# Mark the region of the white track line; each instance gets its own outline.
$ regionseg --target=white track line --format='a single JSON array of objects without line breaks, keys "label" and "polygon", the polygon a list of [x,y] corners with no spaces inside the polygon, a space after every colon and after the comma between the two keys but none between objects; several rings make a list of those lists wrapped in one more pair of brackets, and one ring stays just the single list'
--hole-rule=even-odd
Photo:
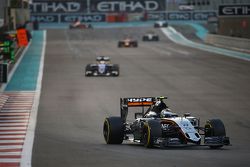
[{"label": "white track line", "polygon": [[26,130],[28,128],[24,127],[0,127],[0,130]]},{"label": "white track line", "polygon": [[[0,149],[22,149],[23,146],[21,145],[12,145],[8,146],[0,146]],[[2,162],[2,159],[1,160]]]},{"label": "white track line", "polygon": [[22,131],[10,131],[4,132],[0,132],[1,135],[12,134],[26,134],[26,130]]},{"label": "white track line", "polygon": [[1,159],[1,163],[19,163],[20,161],[20,159]]},{"label": "white track line", "polygon": [[23,143],[25,141],[23,140],[0,140],[0,144],[3,143],[10,143],[8,144],[15,143]]},{"label": "white track line", "polygon": [[0,152],[0,155],[2,156],[5,155],[3,156],[10,155],[21,155],[21,151],[17,152]]},{"label": "white track line", "polygon": [[25,138],[26,135],[3,135],[5,136],[0,136],[0,141],[1,139],[10,138]]},{"label": "white track line", "polygon": [[9,123],[13,122],[16,122],[25,123],[30,121],[28,119],[24,119],[22,120],[0,120],[0,124],[2,123],[11,122]]}]

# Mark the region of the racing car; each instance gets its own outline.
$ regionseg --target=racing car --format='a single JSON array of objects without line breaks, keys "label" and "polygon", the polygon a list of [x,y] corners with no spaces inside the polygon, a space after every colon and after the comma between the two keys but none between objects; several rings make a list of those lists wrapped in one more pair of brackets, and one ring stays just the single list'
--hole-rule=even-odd
[{"label": "racing car", "polygon": [[147,32],[144,36],[143,34],[142,40],[145,41],[159,41],[159,37],[156,33],[155,35],[155,32],[149,31],[151,32]]},{"label": "racing car", "polygon": [[156,21],[154,24],[154,26],[155,28],[168,27],[168,25],[167,21]]},{"label": "racing car", "polygon": [[129,37],[126,37],[125,39],[118,41],[118,46],[119,48],[124,47],[138,47],[138,43],[137,40],[135,40]]},{"label": "racing car", "polygon": [[[217,149],[230,144],[229,137],[226,136],[225,126],[220,119],[211,119],[206,122],[204,127],[200,127],[200,119],[195,117],[188,113],[187,113],[182,116],[178,116],[178,114],[172,112],[163,100],[168,98],[163,96],[161,97],[142,97],[120,98],[120,116],[114,116],[105,118],[103,126],[103,132],[104,138],[107,144],[121,144],[125,140],[144,145],[147,148],[151,148],[155,146],[162,147],[168,147],[175,146],[173,147],[186,146],[207,146],[213,149]],[[134,118],[129,116],[132,111],[128,110],[132,107],[140,107],[143,109],[139,112],[134,112]]]},{"label": "racing car", "polygon": [[69,27],[69,29],[92,29],[93,28],[92,24],[80,23],[82,24],[80,24],[76,26],[73,25],[75,24],[70,24]]},{"label": "racing car", "polygon": [[111,64],[110,62],[110,58],[105,56],[98,56],[96,59],[96,63],[88,64],[85,69],[85,76],[119,76],[119,65],[117,64]]}]

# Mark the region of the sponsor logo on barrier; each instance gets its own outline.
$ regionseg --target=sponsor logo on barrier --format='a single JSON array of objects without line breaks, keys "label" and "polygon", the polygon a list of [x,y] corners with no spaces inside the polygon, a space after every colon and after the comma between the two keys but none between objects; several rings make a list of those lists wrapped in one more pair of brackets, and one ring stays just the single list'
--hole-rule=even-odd
[{"label": "sponsor logo on barrier", "polygon": [[168,13],[167,16],[168,20],[191,20],[192,19],[191,14],[192,13],[184,12],[171,12],[173,13]]},{"label": "sponsor logo on barrier", "polygon": [[148,18],[146,19],[151,20],[165,20],[166,18],[166,14],[164,13],[148,13],[147,17],[148,15]]},{"label": "sponsor logo on barrier", "polygon": [[161,11],[165,10],[165,1],[163,0],[122,0],[124,1],[118,0],[109,0],[105,1],[101,0],[94,0],[96,1],[91,2],[91,6],[95,8],[90,9],[93,11],[91,12],[124,12],[124,11],[128,12],[132,12],[151,11]]},{"label": "sponsor logo on barrier", "polygon": [[194,12],[193,15],[193,20],[209,20],[207,19],[213,17],[217,17],[217,16],[216,12]]},{"label": "sponsor logo on barrier", "polygon": [[50,23],[59,22],[59,16],[57,15],[32,15],[31,18],[31,20],[35,20],[42,23]]},{"label": "sponsor logo on barrier", "polygon": [[194,10],[194,6],[192,5],[179,5],[179,8],[178,6],[179,10],[184,11],[190,11]]},{"label": "sponsor logo on barrier", "polygon": [[98,15],[61,15],[61,22],[73,22],[77,20],[78,19],[82,22],[104,22],[105,20],[105,15],[99,14],[100,15],[96,14]]},{"label": "sponsor logo on barrier", "polygon": [[223,5],[219,6],[219,15],[222,16],[250,16],[250,5]]},{"label": "sponsor logo on barrier", "polygon": [[86,5],[82,2],[84,1],[77,0],[70,2],[66,2],[62,1],[62,2],[40,1],[34,1],[31,6],[31,12],[34,13],[65,13],[67,12],[72,13],[81,12],[85,10],[86,10]]}]

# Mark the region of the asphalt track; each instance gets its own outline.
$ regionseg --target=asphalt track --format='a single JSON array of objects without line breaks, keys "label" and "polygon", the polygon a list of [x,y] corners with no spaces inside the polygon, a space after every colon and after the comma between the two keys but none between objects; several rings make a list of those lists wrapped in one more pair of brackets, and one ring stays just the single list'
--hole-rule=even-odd
[{"label": "asphalt track", "polygon": [[[81,31],[75,30],[47,30],[47,41],[42,88],[33,149],[32,167],[82,167],[86,166],[119,167],[135,166],[154,167],[158,166],[177,167],[190,166],[219,167],[249,166],[250,158],[250,139],[250,113],[250,91],[249,87],[250,81],[250,62],[203,51],[175,44],[166,38],[163,33],[157,30],[160,37],[161,42],[141,42],[141,35],[152,28],[132,28],[98,29]],[[227,134],[231,139],[232,146],[217,150],[212,150],[206,147],[169,148],[165,149],[147,149],[142,146],[125,142],[121,145],[106,145],[103,138],[102,129],[104,118],[108,116],[119,115],[119,98],[134,96],[158,96],[164,95],[169,97],[167,104],[175,112],[181,114],[189,112],[201,119],[202,124],[209,118],[221,118],[226,126]],[[119,63],[121,76],[112,78],[102,77],[85,78],[84,69],[87,64],[93,62],[96,56],[110,56],[113,63]],[[128,33],[139,40],[139,48],[117,48],[117,41]]]}]

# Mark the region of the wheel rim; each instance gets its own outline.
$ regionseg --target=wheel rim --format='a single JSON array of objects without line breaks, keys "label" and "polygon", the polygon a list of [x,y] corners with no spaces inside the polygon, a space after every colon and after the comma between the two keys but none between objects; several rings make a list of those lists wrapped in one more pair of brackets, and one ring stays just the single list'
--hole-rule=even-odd
[{"label": "wheel rim", "polygon": [[143,134],[143,143],[145,147],[150,147],[150,130],[148,126],[145,126],[145,128]]},{"label": "wheel rim", "polygon": [[109,136],[110,132],[109,125],[107,120],[105,120],[104,124],[103,133],[106,143],[109,143]]}]

